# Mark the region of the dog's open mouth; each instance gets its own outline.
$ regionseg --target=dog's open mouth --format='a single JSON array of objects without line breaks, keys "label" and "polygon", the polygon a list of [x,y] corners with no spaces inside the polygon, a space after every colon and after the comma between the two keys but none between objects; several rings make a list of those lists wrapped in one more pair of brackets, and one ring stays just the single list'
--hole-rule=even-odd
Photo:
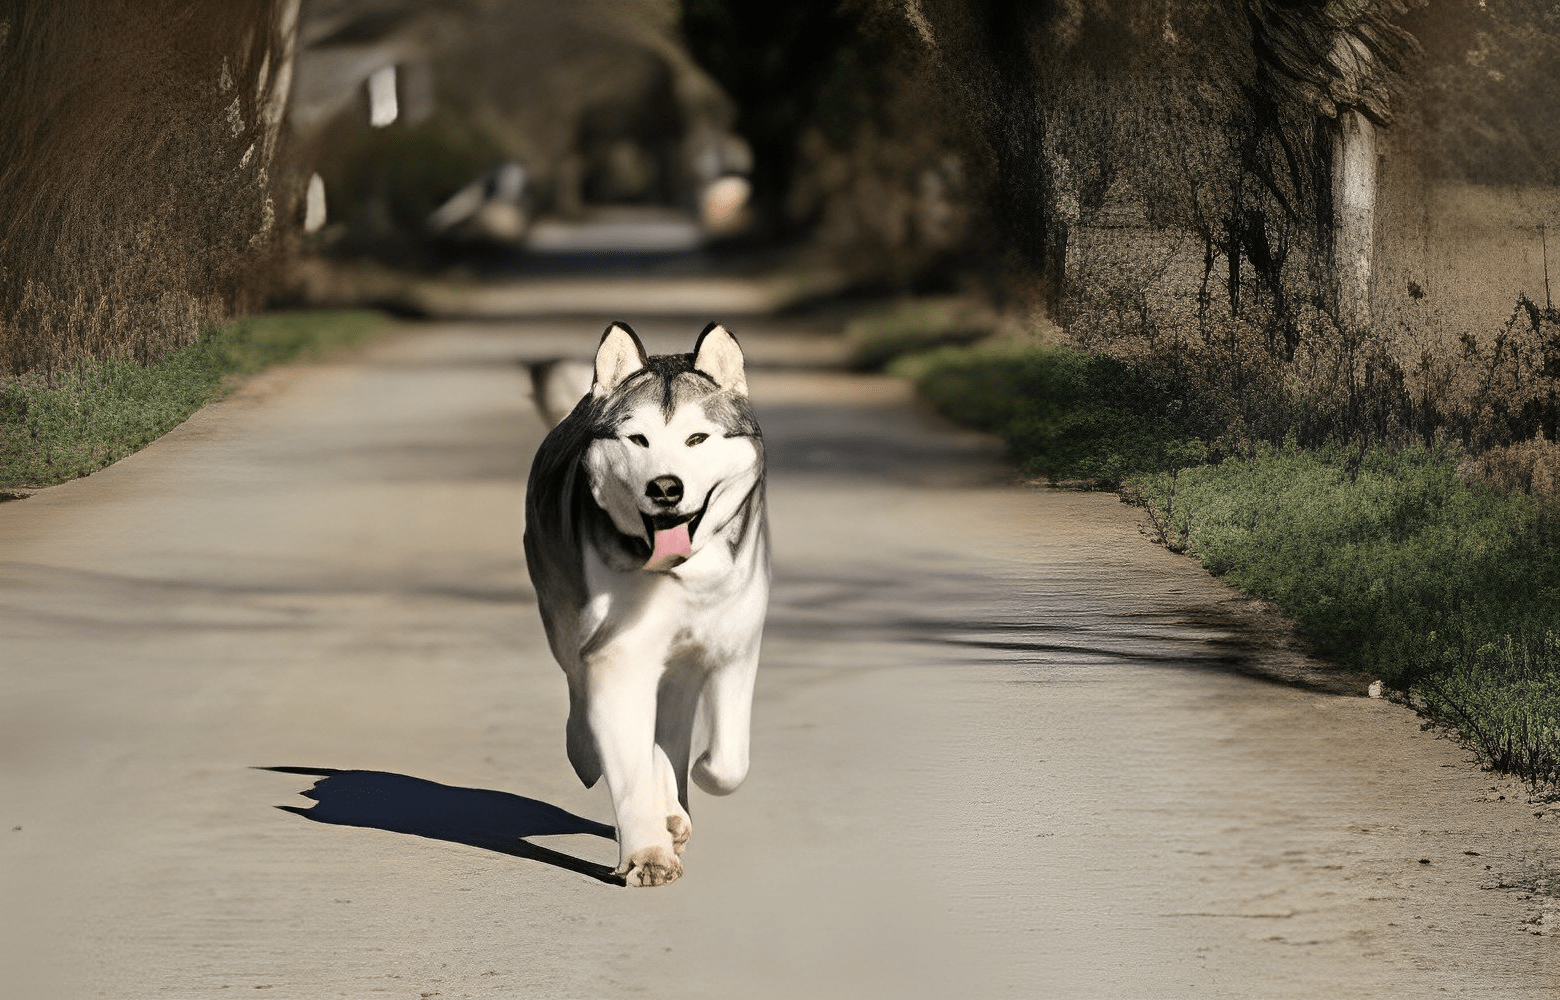
[{"label": "dog's open mouth", "polygon": [[650,543],[650,556],[641,569],[654,572],[670,570],[690,558],[692,540],[701,522],[708,505],[708,496],[704,505],[692,515],[654,515],[640,514]]}]

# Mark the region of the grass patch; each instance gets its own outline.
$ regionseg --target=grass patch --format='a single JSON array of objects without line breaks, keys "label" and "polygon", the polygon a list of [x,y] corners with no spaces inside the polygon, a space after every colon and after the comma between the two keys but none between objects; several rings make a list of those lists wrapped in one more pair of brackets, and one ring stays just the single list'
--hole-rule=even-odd
[{"label": "grass patch", "polygon": [[146,446],[232,386],[237,379],[289,361],[316,358],[333,349],[355,342],[387,323],[380,313],[355,310],[281,313],[253,317],[207,333],[194,345],[171,353],[149,365],[125,359],[85,360],[66,370],[24,375],[0,381],[0,487],[47,486],[90,474]]},{"label": "grass patch", "polygon": [[914,379],[924,396],[955,420],[1002,435],[1025,473],[1122,488],[1124,498],[1143,507],[1158,541],[1198,559],[1212,574],[1282,607],[1322,656],[1380,677],[1427,717],[1455,726],[1487,765],[1518,774],[1536,786],[1560,787],[1560,517],[1554,500],[1472,486],[1459,477],[1457,448],[1257,445],[1226,449],[1217,429],[1200,422],[1201,402],[1151,368],[1063,347],[1000,350],[950,347],[898,360],[891,369]]},{"label": "grass patch", "polygon": [[1560,547],[1560,529],[1551,504],[1520,494],[1505,494],[1468,486],[1456,476],[1457,452],[1449,448],[1382,448],[1363,453],[1341,448],[1312,451],[1289,447],[1261,450],[1256,457],[1153,474],[1132,482],[1126,496],[1145,507],[1161,538],[1199,560],[1208,571],[1285,609],[1321,655],[1376,674],[1431,717],[1456,725],[1489,765],[1517,773],[1539,786],[1560,784]]},{"label": "grass patch", "polygon": [[848,347],[847,365],[857,371],[881,371],[898,357],[946,345],[966,345],[989,336],[997,330],[998,320],[991,310],[966,298],[950,296],[902,300],[857,316],[847,324],[844,331]]},{"label": "grass patch", "polygon": [[889,370],[915,380],[922,395],[954,420],[1004,437],[1024,474],[1054,480],[1082,481],[1113,489],[1128,475],[1168,468],[1206,454],[1197,408],[1170,380],[1148,368],[1066,347],[950,347],[898,359]]}]

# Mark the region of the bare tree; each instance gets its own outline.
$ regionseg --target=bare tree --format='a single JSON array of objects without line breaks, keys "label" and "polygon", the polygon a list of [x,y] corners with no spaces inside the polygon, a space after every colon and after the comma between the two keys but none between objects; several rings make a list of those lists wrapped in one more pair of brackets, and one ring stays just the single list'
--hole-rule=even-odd
[{"label": "bare tree", "polygon": [[1396,22],[1409,10],[1404,0],[1306,0],[1096,0],[1010,5],[987,0],[912,0],[899,6],[980,127],[997,182],[997,216],[1022,259],[1045,274],[1054,311],[1064,279],[1068,227],[1098,202],[1116,177],[1131,177],[1154,215],[1205,235],[1209,274],[1217,256],[1226,260],[1230,311],[1241,312],[1246,267],[1285,324],[1284,349],[1293,354],[1298,328],[1283,319],[1290,307],[1283,274],[1297,235],[1332,263],[1334,302],[1347,317],[1363,322],[1369,278],[1374,174],[1373,129],[1390,124],[1392,85],[1416,43]]}]

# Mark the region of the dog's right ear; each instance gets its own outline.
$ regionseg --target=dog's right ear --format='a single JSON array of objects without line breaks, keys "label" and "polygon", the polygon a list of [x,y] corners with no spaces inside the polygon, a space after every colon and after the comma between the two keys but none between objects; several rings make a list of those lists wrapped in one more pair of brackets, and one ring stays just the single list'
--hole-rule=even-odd
[{"label": "dog's right ear", "polygon": [[596,398],[602,398],[613,392],[630,376],[645,366],[647,358],[643,345],[632,329],[626,323],[614,322],[606,329],[599,346],[595,361],[595,371],[591,394]]}]

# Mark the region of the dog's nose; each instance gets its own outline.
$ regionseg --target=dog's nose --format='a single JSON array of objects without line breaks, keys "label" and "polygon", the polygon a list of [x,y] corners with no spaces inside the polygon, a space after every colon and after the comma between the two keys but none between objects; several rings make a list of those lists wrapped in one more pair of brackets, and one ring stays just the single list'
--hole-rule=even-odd
[{"label": "dog's nose", "polygon": [[648,483],[645,492],[646,496],[656,505],[666,507],[675,506],[683,498],[683,482],[676,476],[667,475],[658,477]]}]

